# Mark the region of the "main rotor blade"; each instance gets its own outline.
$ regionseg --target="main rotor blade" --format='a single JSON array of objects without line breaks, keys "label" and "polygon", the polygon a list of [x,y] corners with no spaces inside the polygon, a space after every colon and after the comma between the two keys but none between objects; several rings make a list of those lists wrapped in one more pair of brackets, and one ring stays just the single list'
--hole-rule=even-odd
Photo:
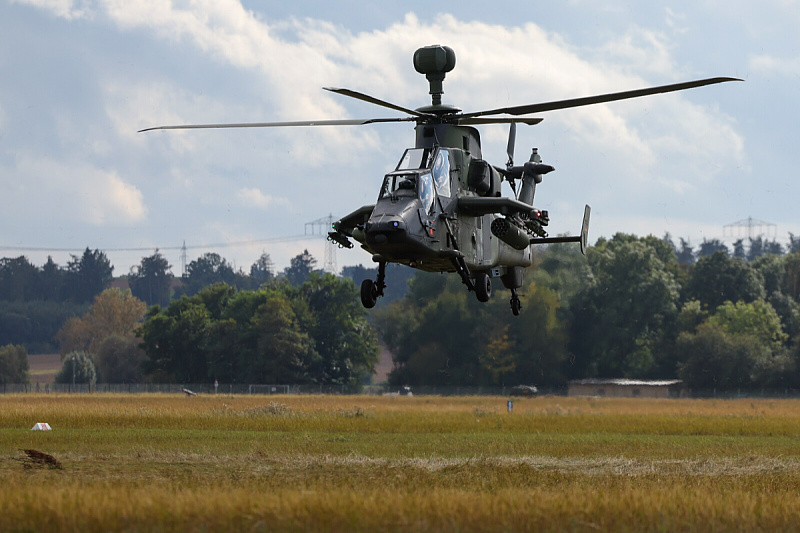
[{"label": "main rotor blade", "polygon": [[602,103],[682,90],[731,81],[744,81],[738,78],[722,77],[712,78],[654,87],[622,92],[542,103],[517,106],[496,109],[463,114],[462,117],[468,118],[487,115],[502,114],[521,115]]},{"label": "main rotor blade", "polygon": [[459,117],[457,121],[458,125],[479,125],[498,124],[521,123],[529,125],[536,125],[544,120],[541,118],[478,118],[468,117],[463,119]]},{"label": "main rotor blade", "polygon": [[413,116],[425,118],[428,117],[433,117],[434,115],[422,113],[390,103],[362,93],[344,88],[323,87],[322,89],[347,96],[364,101],[377,105],[409,114]]},{"label": "main rotor blade", "polygon": [[197,129],[230,128],[282,127],[324,126],[363,125],[374,123],[395,122],[411,121],[416,120],[407,116],[403,118],[385,118],[363,119],[326,120],[306,121],[276,122],[254,123],[209,124],[187,125],[175,125],[146,128],[138,131],[138,133],[156,130]]}]

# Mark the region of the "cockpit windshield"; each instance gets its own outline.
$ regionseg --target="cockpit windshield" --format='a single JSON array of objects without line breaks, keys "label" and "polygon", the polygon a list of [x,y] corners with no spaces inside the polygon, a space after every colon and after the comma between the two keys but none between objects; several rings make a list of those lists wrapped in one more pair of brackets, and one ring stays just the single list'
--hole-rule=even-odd
[{"label": "cockpit windshield", "polygon": [[426,213],[430,213],[434,202],[434,197],[433,180],[430,173],[427,173],[420,176],[419,181],[419,197]]},{"label": "cockpit windshield", "polygon": [[449,198],[451,195],[451,185],[450,187],[451,174],[450,153],[444,149],[440,149],[436,156],[433,168],[433,174],[437,192],[439,196]]},{"label": "cockpit windshield", "polygon": [[381,191],[380,198],[387,196],[416,196],[417,184],[417,174],[390,174],[385,177]]},{"label": "cockpit windshield", "polygon": [[421,175],[415,173],[393,174],[386,175],[384,180],[379,199],[387,197],[394,199],[401,197],[419,198],[425,211],[430,212],[433,206],[435,195],[432,175],[428,172]]},{"label": "cockpit windshield", "polygon": [[406,150],[396,169],[397,170],[406,170],[427,169],[431,168],[433,152],[433,150],[428,148],[415,148]]}]

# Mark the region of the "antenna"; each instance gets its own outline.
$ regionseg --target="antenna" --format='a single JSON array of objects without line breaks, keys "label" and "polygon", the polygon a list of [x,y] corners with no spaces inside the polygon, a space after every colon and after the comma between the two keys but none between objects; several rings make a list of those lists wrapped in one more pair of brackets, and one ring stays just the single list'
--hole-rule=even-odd
[{"label": "antenna", "polygon": [[[304,234],[308,235],[310,230],[312,235],[320,235],[327,238],[327,234],[331,229],[335,219],[331,213],[327,217],[323,217],[310,222],[305,223]],[[338,274],[336,251],[336,244],[329,239],[326,242],[324,256],[324,264],[323,269],[327,272],[336,275]]]},{"label": "antenna", "polygon": [[182,271],[182,276],[185,276],[187,273],[187,249],[185,239],[181,248],[181,252],[180,256]]},{"label": "antenna", "polygon": [[750,217],[723,226],[723,237],[739,238],[746,237],[749,239],[765,236],[767,238],[777,238],[777,225]]}]

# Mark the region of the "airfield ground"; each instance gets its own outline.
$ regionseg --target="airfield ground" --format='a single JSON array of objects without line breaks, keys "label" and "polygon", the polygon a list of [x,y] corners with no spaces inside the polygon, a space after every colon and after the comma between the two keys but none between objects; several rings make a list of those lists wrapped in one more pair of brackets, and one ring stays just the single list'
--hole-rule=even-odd
[{"label": "airfield ground", "polygon": [[62,364],[61,357],[57,352],[53,354],[28,354],[30,370],[29,369],[31,383],[48,384],[53,383],[55,376],[61,368]]},{"label": "airfield ground", "polygon": [[[548,397],[515,400],[511,414],[503,397],[235,396],[170,397],[163,395],[0,395],[0,530],[5,531],[443,531],[800,531],[800,400],[637,400]],[[51,455],[62,466],[31,461],[23,449],[34,449]],[[35,422],[48,422],[54,431],[30,431]]]}]

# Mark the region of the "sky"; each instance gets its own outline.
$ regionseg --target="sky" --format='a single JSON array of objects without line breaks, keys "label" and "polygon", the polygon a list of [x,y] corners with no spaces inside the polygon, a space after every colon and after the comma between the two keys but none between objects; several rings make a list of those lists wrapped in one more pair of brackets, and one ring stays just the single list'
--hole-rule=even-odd
[{"label": "sky", "polygon": [[[214,251],[244,271],[265,251],[280,271],[307,248],[323,267],[326,243],[312,221],[344,215],[375,200],[384,174],[394,169],[404,149],[414,145],[413,122],[361,126],[136,132],[158,125],[395,117],[400,113],[322,90],[326,86],[350,88],[411,109],[430,104],[427,80],[413,69],[412,56],[418,47],[439,43],[455,49],[457,67],[445,78],[443,102],[470,111],[607,93],[725,75],[745,80],[664,95],[539,114],[543,123],[517,129],[516,157],[520,162],[537,146],[544,162],[557,168],[538,186],[534,206],[550,211],[550,235],[578,232],[585,203],[593,206],[589,242],[620,232],[688,239],[695,248],[703,239],[747,237],[747,229],[729,225],[749,218],[767,223],[753,229],[783,242],[800,233],[800,185],[794,163],[800,125],[800,2],[793,0],[702,0],[656,3],[605,1],[526,2],[498,1],[426,2],[171,0],[0,0],[0,257],[25,256],[40,266],[50,254],[61,266],[86,247],[105,251],[120,276],[158,248],[180,275],[184,241],[187,261]],[[481,126],[483,156],[495,165],[504,165],[508,126]],[[357,248],[336,251],[336,265],[372,264],[369,254]]]}]

